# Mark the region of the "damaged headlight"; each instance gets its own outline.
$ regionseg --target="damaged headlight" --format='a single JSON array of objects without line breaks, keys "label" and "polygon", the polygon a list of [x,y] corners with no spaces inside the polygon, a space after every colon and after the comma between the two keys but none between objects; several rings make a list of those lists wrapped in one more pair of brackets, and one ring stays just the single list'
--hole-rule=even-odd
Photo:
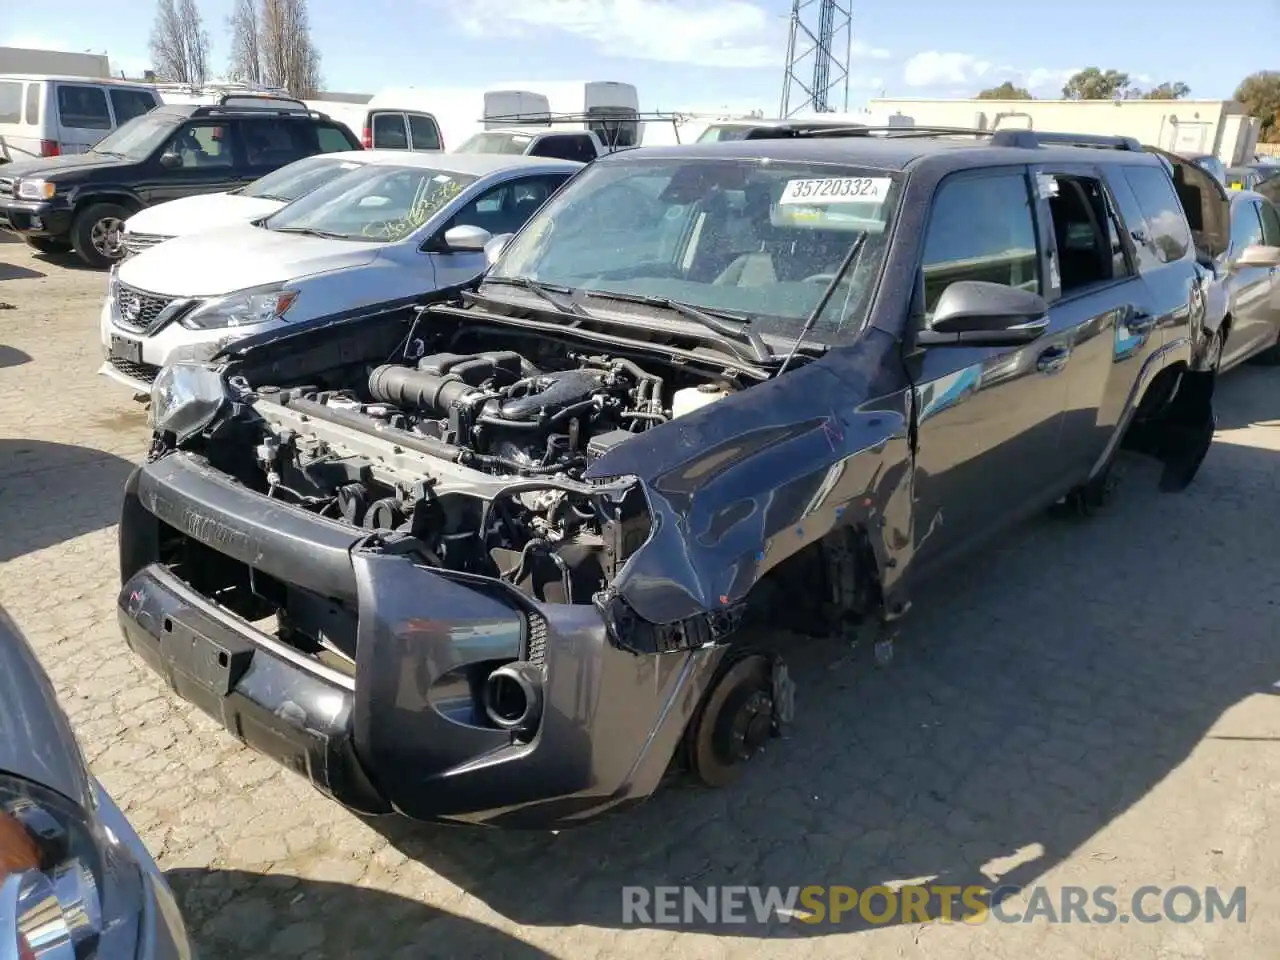
[{"label": "damaged headlight", "polygon": [[188,328],[204,330],[255,325],[283,318],[297,298],[297,291],[283,290],[278,284],[269,287],[246,291],[209,301],[183,317],[179,322]]},{"label": "damaged headlight", "polygon": [[153,382],[148,420],[152,430],[158,433],[172,433],[179,443],[205,428],[214,418],[227,400],[227,393],[218,369],[200,364],[176,363],[163,368]]}]

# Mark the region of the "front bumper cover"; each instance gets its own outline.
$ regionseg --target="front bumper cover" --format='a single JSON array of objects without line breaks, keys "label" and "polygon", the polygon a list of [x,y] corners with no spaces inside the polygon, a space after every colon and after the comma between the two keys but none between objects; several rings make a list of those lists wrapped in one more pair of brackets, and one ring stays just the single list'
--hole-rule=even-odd
[{"label": "front bumper cover", "polygon": [[26,201],[13,198],[0,203],[0,221],[10,230],[23,236],[46,238],[63,238],[69,233],[71,224],[71,211],[53,201]]},{"label": "front bumper cover", "polygon": [[[320,790],[358,812],[542,829],[567,826],[643,799],[656,789],[723,653],[717,646],[653,655],[634,654],[611,644],[601,614],[592,606],[540,604],[491,579],[442,574],[406,556],[370,548],[365,533],[265,498],[235,483],[190,454],[177,451],[137,469],[128,481],[120,532],[122,579],[118,615],[127,643],[176,690],[245,742],[310,779]],[[201,595],[159,561],[164,526],[262,574],[355,612],[357,644],[354,677],[327,667]],[[527,739],[468,721],[443,707],[442,691],[471,664],[530,653],[494,634],[517,610],[538,627],[543,707],[537,731]]]}]

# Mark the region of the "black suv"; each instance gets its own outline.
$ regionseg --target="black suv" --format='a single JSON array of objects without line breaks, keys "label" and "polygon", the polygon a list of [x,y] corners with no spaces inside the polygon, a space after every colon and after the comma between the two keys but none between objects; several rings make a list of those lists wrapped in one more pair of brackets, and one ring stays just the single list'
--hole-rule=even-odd
[{"label": "black suv", "polygon": [[0,222],[43,253],[73,250],[90,266],[105,267],[125,256],[119,233],[123,221],[143,207],[195,194],[231,191],[298,159],[319,153],[362,149],[359,141],[348,128],[294,100],[226,94],[217,105],[163,105],[118,127],[85,153],[11,164],[0,175]]},{"label": "black suv", "polygon": [[1165,462],[1161,487],[1176,492],[1191,482],[1212,440],[1214,361],[1204,350],[1204,277],[1195,246],[1221,244],[1226,198],[1208,173],[1176,158],[1161,160],[1133,141],[1014,131],[958,135],[914,128],[621,150],[584,167],[512,238],[488,244],[494,263],[479,281],[428,307],[352,312],[236,340],[212,364],[172,363],[156,379],[151,455],[128,481],[121,523],[119,617],[129,645],[178,691],[246,740],[357,810],[516,826],[561,827],[645,798],[674,761],[719,786],[791,716],[794,688],[785,663],[804,634],[849,638],[866,628],[882,661],[924,578],[1031,513],[1061,501],[1090,513],[1102,497],[1116,449],[1131,444]]}]

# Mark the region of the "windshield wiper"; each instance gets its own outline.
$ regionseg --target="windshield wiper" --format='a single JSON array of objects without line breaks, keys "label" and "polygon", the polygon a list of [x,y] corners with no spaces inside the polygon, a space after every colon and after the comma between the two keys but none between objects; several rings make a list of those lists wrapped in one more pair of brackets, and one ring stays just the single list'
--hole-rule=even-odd
[{"label": "windshield wiper", "polygon": [[859,254],[869,235],[865,229],[857,235],[816,305],[806,319],[797,338],[778,371],[780,377],[794,358],[805,338],[812,330],[831,299],[848,269]]},{"label": "windshield wiper", "polygon": [[276,232],[286,233],[331,239],[346,240],[354,239],[349,235],[342,233],[303,227],[266,227]]},{"label": "windshield wiper", "polygon": [[514,277],[486,277],[483,282],[489,284],[513,286],[528,291],[554,307],[561,313],[568,313],[588,319],[595,319],[593,315],[571,297],[572,291],[569,287],[550,285],[522,276]]},{"label": "windshield wiper", "polygon": [[[750,317],[723,311],[696,306],[666,297],[620,293],[610,291],[586,290],[583,294],[589,297],[605,298],[657,307],[669,310],[702,325],[725,338],[738,356],[758,364],[767,364],[776,359],[773,351],[758,333],[750,328]],[[751,348],[745,354],[736,347],[742,343]]]}]

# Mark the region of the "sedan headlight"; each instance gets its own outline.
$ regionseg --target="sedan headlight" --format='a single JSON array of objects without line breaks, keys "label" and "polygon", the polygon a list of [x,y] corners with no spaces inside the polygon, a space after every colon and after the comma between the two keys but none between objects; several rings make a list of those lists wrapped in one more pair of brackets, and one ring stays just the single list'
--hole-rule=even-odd
[{"label": "sedan headlight", "polygon": [[56,190],[56,184],[42,179],[19,180],[17,187],[17,194],[20,200],[48,200],[54,197]]},{"label": "sedan headlight", "polygon": [[297,291],[288,291],[275,287],[265,289],[251,290],[211,300],[183,317],[179,322],[191,329],[214,329],[259,324],[283,318],[297,298]]},{"label": "sedan headlight", "polygon": [[104,927],[100,887],[104,872],[104,852],[113,841],[96,822],[93,811],[86,811],[60,794],[18,778],[0,775],[0,957],[71,959],[93,956]]},{"label": "sedan headlight", "polygon": [[162,368],[152,385],[148,422],[153,431],[160,433],[172,433],[179,443],[204,429],[216,416],[228,398],[220,373],[216,368],[194,363],[175,363]]}]

